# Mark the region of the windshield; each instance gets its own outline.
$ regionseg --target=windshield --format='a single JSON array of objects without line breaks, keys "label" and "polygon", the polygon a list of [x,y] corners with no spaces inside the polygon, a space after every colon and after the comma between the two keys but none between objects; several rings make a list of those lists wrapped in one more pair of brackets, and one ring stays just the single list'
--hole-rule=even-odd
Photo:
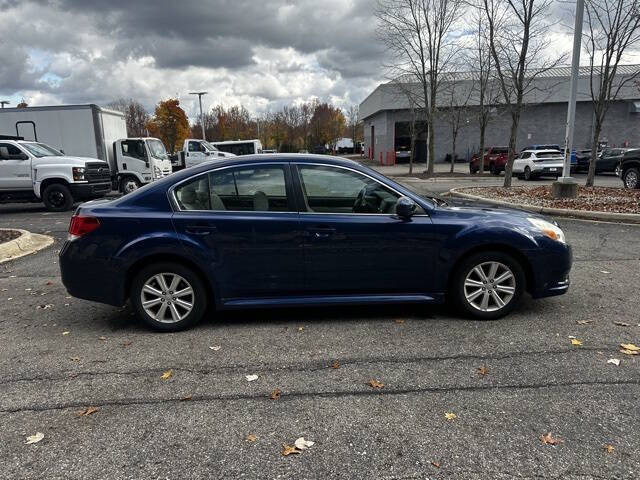
[{"label": "windshield", "polygon": [[21,143],[20,145],[27,149],[32,155],[38,158],[49,156],[62,156],[62,153],[45,144],[41,143],[30,142],[28,143]]},{"label": "windshield", "polygon": [[151,156],[157,159],[164,160],[168,158],[165,148],[162,142],[158,140],[148,140],[147,142]]},{"label": "windshield", "polygon": [[205,141],[202,141],[201,144],[207,151],[216,152],[219,150],[216,147]]}]

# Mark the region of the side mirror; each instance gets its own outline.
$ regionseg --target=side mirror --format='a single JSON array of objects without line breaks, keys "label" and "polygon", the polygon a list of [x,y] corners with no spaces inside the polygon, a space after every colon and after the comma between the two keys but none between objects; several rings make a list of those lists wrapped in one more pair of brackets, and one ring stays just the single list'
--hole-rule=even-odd
[{"label": "side mirror", "polygon": [[27,154],[23,153],[21,153],[19,158],[22,160],[28,160],[29,158],[29,156]]},{"label": "side mirror", "polygon": [[396,214],[400,217],[404,219],[408,219],[416,212],[417,206],[415,202],[406,196],[401,196],[398,200],[396,204]]},{"label": "side mirror", "polygon": [[205,156],[210,156],[210,152],[208,151],[206,151],[204,152]]},{"label": "side mirror", "polygon": [[59,149],[60,152],[64,155],[65,155],[65,153],[63,149]]}]

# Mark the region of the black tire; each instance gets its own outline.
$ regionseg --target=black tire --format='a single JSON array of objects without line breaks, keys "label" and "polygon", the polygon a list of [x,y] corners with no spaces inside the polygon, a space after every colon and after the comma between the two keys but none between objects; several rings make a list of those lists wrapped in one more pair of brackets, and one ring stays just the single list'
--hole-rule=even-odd
[{"label": "black tire", "polygon": [[[474,254],[462,260],[455,270],[450,284],[449,299],[457,309],[465,315],[481,320],[494,320],[503,317],[517,307],[520,302],[526,286],[526,277],[522,267],[518,261],[508,254],[496,251],[490,251]],[[513,294],[503,307],[496,310],[484,311],[471,304],[465,294],[465,281],[475,267],[489,262],[496,262],[508,268],[513,276]],[[501,268],[498,272],[506,272]],[[491,299],[492,304],[496,302]]]},{"label": "black tire", "polygon": [[633,167],[627,169],[622,172],[622,178],[625,188],[630,189],[640,189],[640,169]]},{"label": "black tire", "polygon": [[71,210],[73,206],[74,200],[70,190],[65,184],[51,184],[46,187],[42,193],[42,199],[47,210],[55,212],[61,212]]},{"label": "black tire", "polygon": [[496,176],[498,176],[500,175],[500,171],[494,163],[490,164],[490,173]]},{"label": "black tire", "polygon": [[[139,318],[149,326],[157,331],[172,332],[183,330],[196,324],[201,320],[208,306],[208,294],[203,282],[199,276],[191,269],[176,263],[164,262],[150,265],[142,269],[133,279],[130,294],[131,302]],[[142,304],[143,287],[158,274],[177,275],[187,282],[193,292],[191,299],[192,309],[188,312],[180,307],[180,313],[185,313],[184,318],[168,323],[164,323],[153,317],[147,312]],[[171,304],[171,300],[167,295],[160,305]]]},{"label": "black tire", "polygon": [[120,192],[124,195],[131,193],[141,187],[141,184],[138,179],[132,176],[126,176],[121,179],[119,187]]},{"label": "black tire", "polygon": [[533,178],[533,174],[532,176],[531,170],[529,166],[526,166],[524,170],[524,179],[527,181],[531,181]]}]

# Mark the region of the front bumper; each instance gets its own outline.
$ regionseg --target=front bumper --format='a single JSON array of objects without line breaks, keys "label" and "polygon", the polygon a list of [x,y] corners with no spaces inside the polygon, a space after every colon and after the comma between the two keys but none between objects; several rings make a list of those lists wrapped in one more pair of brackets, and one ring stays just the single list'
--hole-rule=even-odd
[{"label": "front bumper", "polygon": [[107,181],[108,182],[86,183],[68,184],[74,199],[94,199],[103,197],[111,191],[112,187],[111,182]]},{"label": "front bumper", "polygon": [[570,272],[572,265],[572,250],[571,245],[557,244],[542,253],[538,252],[529,257],[533,271],[533,284],[529,290],[533,298],[540,298],[561,295],[568,291],[570,284]]}]

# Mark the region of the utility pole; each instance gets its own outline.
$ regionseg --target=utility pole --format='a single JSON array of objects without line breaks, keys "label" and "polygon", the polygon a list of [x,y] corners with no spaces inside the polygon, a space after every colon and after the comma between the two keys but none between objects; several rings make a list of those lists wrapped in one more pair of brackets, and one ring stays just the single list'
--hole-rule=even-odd
[{"label": "utility pole", "polygon": [[582,33],[584,10],[584,0],[577,0],[576,7],[572,61],[572,67],[566,129],[563,174],[552,186],[553,198],[573,198],[577,197],[578,187],[570,172],[573,145],[576,109],[576,103],[580,60]]},{"label": "utility pole", "polygon": [[11,103],[10,102],[5,100],[1,100],[3,101],[0,101],[1,108],[4,109],[6,104],[7,105]]},{"label": "utility pole", "polygon": [[202,106],[202,96],[207,94],[209,92],[191,92],[188,94],[194,95],[198,95],[200,112],[200,118],[202,133],[202,139],[206,141],[205,131],[204,120]]}]

